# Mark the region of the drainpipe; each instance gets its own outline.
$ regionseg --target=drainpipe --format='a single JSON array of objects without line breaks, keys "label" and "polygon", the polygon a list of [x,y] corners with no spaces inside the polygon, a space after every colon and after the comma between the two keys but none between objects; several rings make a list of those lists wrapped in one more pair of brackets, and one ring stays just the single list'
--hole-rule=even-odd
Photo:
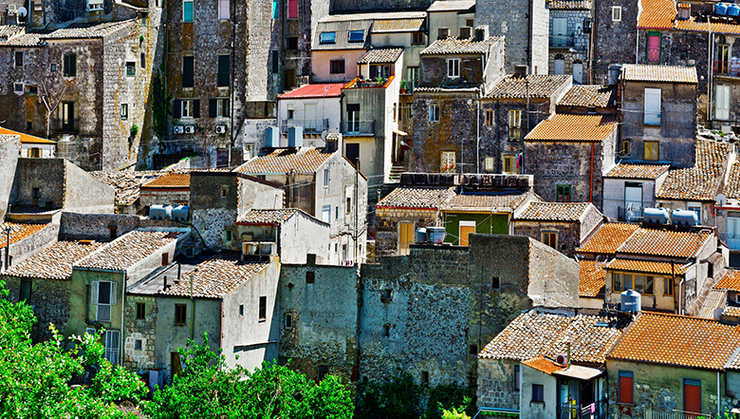
[{"label": "drainpipe", "polygon": [[122,366],[122,361],[124,353],[124,347],[123,343],[125,340],[125,324],[126,326],[125,317],[125,305],[127,274],[124,270],[123,275],[121,306],[121,330],[119,342],[119,351],[118,364]]},{"label": "drainpipe", "polygon": [[191,340],[194,340],[194,323],[195,305],[193,295],[193,276],[191,273],[190,278],[190,290],[191,308],[192,306],[191,313]]},{"label": "drainpipe", "polygon": [[712,60],[713,52],[713,38],[711,28],[711,22],[709,26],[708,47],[708,60],[707,101],[707,121],[708,129],[711,129],[711,119],[712,121],[711,109],[712,92],[713,70]]},{"label": "drainpipe", "polygon": [[721,372],[717,371],[717,416],[721,418],[721,406],[720,399],[721,401],[720,386],[720,373]]},{"label": "drainpipe", "polygon": [[591,158],[590,177],[590,181],[589,202],[593,203],[593,181],[594,159],[594,144],[592,141],[591,146]]},{"label": "drainpipe", "polygon": [[476,173],[480,175],[480,97],[477,98],[477,107],[476,128]]}]

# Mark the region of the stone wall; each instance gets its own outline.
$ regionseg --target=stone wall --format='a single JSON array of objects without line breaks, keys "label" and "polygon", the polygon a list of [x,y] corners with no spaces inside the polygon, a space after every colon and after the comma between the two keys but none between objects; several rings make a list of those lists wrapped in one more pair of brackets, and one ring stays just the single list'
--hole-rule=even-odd
[{"label": "stone wall", "polygon": [[[608,68],[612,65],[620,65],[626,63],[635,63],[636,57],[636,28],[639,11],[639,2],[634,0],[607,0],[594,2],[594,17],[592,38],[593,42],[593,58],[602,57],[593,61],[593,84],[608,84]],[[618,6],[622,7],[621,16],[621,21],[612,21],[612,6]]]},{"label": "stone wall", "polygon": [[[67,212],[63,212],[61,219],[61,227],[60,236],[67,240],[86,240],[108,241],[127,233],[138,228],[153,227],[182,227],[182,225],[171,220],[154,220],[136,215],[112,214],[86,214]],[[115,228],[115,237],[111,237],[111,228]]]},{"label": "stone wall", "polygon": [[[155,298],[151,296],[126,295],[125,318],[125,329],[124,354],[122,358],[123,365],[132,370],[139,371],[155,367],[155,350],[156,336],[155,332],[157,313],[158,312]],[[137,309],[137,303],[141,303],[145,304],[145,318],[141,320],[136,319]]]},{"label": "stone wall", "polygon": [[386,208],[376,207],[375,216],[375,242],[376,256],[398,255],[399,233],[398,226],[400,221],[410,221],[414,223],[414,230],[431,225],[435,225],[438,220],[437,210],[426,210],[402,208]]},{"label": "stone wall", "polygon": [[[48,224],[40,230],[35,233],[16,242],[10,244],[10,255],[11,267],[34,255],[57,242],[61,225],[53,222]],[[5,248],[5,243],[1,243],[0,248]],[[4,265],[4,250],[2,264]]]},{"label": "stone wall", "polygon": [[15,177],[19,153],[21,148],[20,141],[20,136],[10,135],[0,135],[0,161],[4,163],[0,167],[0,220],[4,219],[12,192],[13,181]]},{"label": "stone wall", "polygon": [[[421,84],[426,86],[453,87],[465,87],[463,86],[475,87],[483,82],[483,69],[484,65],[483,60],[484,56],[467,55],[435,56],[425,55],[421,57]],[[448,66],[447,62],[449,58],[458,58],[460,61],[459,77],[453,78],[448,78]]]},{"label": "stone wall", "polygon": [[[207,246],[214,250],[224,247],[224,230],[232,225],[237,221],[238,195],[238,184],[236,174],[231,172],[214,172],[210,173],[192,173],[191,178],[191,202],[192,224],[203,238]],[[226,189],[226,197],[222,193],[222,189]]]},{"label": "stone wall", "polygon": [[[70,293],[68,280],[27,279],[31,282],[31,299],[26,303],[32,307],[37,320],[33,325],[31,332],[31,337],[34,342],[43,342],[52,338],[50,326],[52,324],[57,331],[64,332],[70,313],[69,297]],[[19,301],[21,282],[21,277],[4,277],[9,294],[10,301],[15,302]]]},{"label": "stone wall", "polygon": [[520,391],[514,387],[515,366],[519,366],[519,361],[499,359],[490,359],[478,358],[477,379],[477,387],[488,390],[478,392],[477,404],[480,406],[519,410],[520,405]]},{"label": "stone wall", "polygon": [[573,257],[573,252],[580,244],[579,236],[580,230],[578,223],[552,222],[523,221],[513,221],[513,234],[519,236],[526,236],[542,242],[542,232],[557,232],[557,250],[570,257]]}]

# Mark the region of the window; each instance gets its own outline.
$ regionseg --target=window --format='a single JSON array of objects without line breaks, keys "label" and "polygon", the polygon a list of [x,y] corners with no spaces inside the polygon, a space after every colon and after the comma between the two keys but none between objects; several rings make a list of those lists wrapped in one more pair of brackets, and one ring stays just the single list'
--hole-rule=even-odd
[{"label": "window", "polygon": [[555,46],[566,46],[568,41],[567,26],[567,18],[552,18],[552,23],[553,27],[552,32],[553,32],[552,45]]},{"label": "window", "polygon": [[57,65],[55,64],[51,64],[50,68],[51,72],[56,72],[57,68]]},{"label": "window", "polygon": [[286,314],[285,317],[285,328],[287,329],[291,329],[293,326],[293,315],[291,314]]},{"label": "window", "polygon": [[449,28],[443,27],[445,28],[438,28],[438,38],[436,39],[446,39],[448,36],[449,32]]},{"label": "window", "polygon": [[[730,49],[728,44],[717,44],[717,51],[715,67],[715,72],[718,74],[728,74],[730,68],[729,53]],[[682,7],[681,11],[688,10],[683,8]]]},{"label": "window", "polygon": [[317,378],[319,382],[320,381],[324,379],[327,374],[328,376],[329,372],[329,367],[326,365],[320,365],[318,369],[318,374]]},{"label": "window", "polygon": [[15,83],[14,86],[14,91],[18,93],[22,93],[24,90],[24,84],[22,83]]},{"label": "window", "polygon": [[63,75],[66,77],[72,77],[76,76],[76,53],[68,53],[63,56]]},{"label": "window", "polygon": [[326,222],[327,223],[331,223],[331,207],[332,206],[328,205],[322,207],[322,221]]},{"label": "window", "polygon": [[716,85],[715,106],[715,119],[722,120],[730,120],[729,108],[730,110],[730,86]]},{"label": "window", "polygon": [[272,50],[271,52],[272,74],[276,74],[280,72],[280,60],[279,51],[277,50]]},{"label": "window", "polygon": [[504,173],[511,174],[516,174],[518,173],[517,156],[507,155],[503,156],[504,168]]},{"label": "window", "polygon": [[16,51],[15,54],[15,66],[18,67],[22,67],[23,65],[24,53],[21,51]]},{"label": "window", "polygon": [[519,392],[520,388],[520,366],[515,364],[514,369],[514,375],[513,379],[514,385],[514,390]]},{"label": "window", "polygon": [[475,27],[474,22],[474,18],[466,18],[466,26],[469,27]]},{"label": "window", "polygon": [[661,37],[660,32],[654,31],[648,31],[647,48],[647,63],[659,63],[660,59],[660,53]]},{"label": "window", "polygon": [[136,339],[135,341],[134,350],[142,350],[143,346],[143,341],[140,339]]},{"label": "window", "polygon": [[145,53],[141,53],[140,56],[140,67],[143,69],[147,68],[146,67],[146,55]]},{"label": "window", "polygon": [[424,32],[415,32],[413,33],[412,34],[412,45],[422,45],[425,43],[424,38]]},{"label": "window", "polygon": [[450,78],[456,78],[460,77],[460,59],[458,58],[449,58],[451,59],[447,59],[447,76]]},{"label": "window", "polygon": [[183,0],[183,22],[186,23],[192,23],[193,21],[193,0]]},{"label": "window", "polygon": [[26,301],[26,302],[30,301],[31,297],[32,289],[32,281],[29,279],[22,279],[21,281],[20,288],[20,292],[19,301]]},{"label": "window", "polygon": [[571,185],[559,184],[556,187],[556,202],[571,202]]},{"label": "window", "polygon": [[147,26],[148,17],[148,13],[146,12],[141,12],[140,15],[140,22],[141,26]]},{"label": "window", "polygon": [[631,144],[630,140],[624,140],[622,143],[622,150],[621,154],[624,156],[629,156],[631,151]]},{"label": "window", "polygon": [[75,128],[75,121],[74,102],[62,102],[62,131],[73,131]]},{"label": "window", "polygon": [[644,160],[655,161],[659,160],[659,143],[655,141],[645,141],[644,144]]},{"label": "window", "polygon": [[328,169],[324,169],[323,174],[323,184],[324,188],[328,188],[329,186],[329,180],[330,178]]},{"label": "window", "polygon": [[278,19],[279,17],[279,11],[278,0],[273,0],[272,3],[272,18],[274,19]]},{"label": "window", "polygon": [[633,386],[634,376],[632,371],[618,371],[618,403],[623,404],[633,404]]},{"label": "window", "polygon": [[422,371],[421,376],[422,376],[421,380],[423,385],[428,385],[430,380],[429,379],[429,373],[426,371]]},{"label": "window", "polygon": [[297,50],[298,48],[298,37],[293,36],[291,37],[286,37],[286,49],[289,50]]},{"label": "window", "polygon": [[219,0],[219,19],[222,20],[228,20],[230,17],[230,4],[229,0]]},{"label": "window", "polygon": [[348,38],[348,42],[353,43],[359,43],[364,42],[364,31],[362,30],[350,30],[349,33]]},{"label": "window", "polygon": [[612,6],[612,14],[611,12],[613,22],[620,22],[622,18],[622,7],[620,6]]},{"label": "window", "polygon": [[613,272],[613,291],[618,292],[625,291],[629,289],[632,289],[642,294],[649,295],[653,295],[654,291],[654,277],[650,275],[634,274],[629,273]]},{"label": "window", "polygon": [[370,70],[369,74],[371,79],[376,79],[379,77],[383,79],[386,79],[390,77],[390,65],[370,65],[369,71]]},{"label": "window", "polygon": [[194,56],[183,56],[182,69],[182,88],[190,88],[194,86]]},{"label": "window", "polygon": [[122,120],[126,120],[128,117],[128,104],[121,104],[121,118]]},{"label": "window", "polygon": [[107,330],[105,334],[105,350],[104,355],[106,359],[114,365],[118,363],[119,355],[120,335],[120,331]]},{"label": "window", "polygon": [[440,169],[441,173],[454,173],[456,168],[456,156],[455,152],[441,152],[441,160]]},{"label": "window", "polygon": [[181,103],[181,118],[193,118],[193,101],[191,100],[182,100]]},{"label": "window", "polygon": [[315,272],[311,271],[307,271],[309,272],[306,272],[306,284],[314,284],[315,280]]},{"label": "window", "polygon": [[136,305],[136,320],[143,320],[145,319],[146,311],[146,304],[142,302],[137,302]]},{"label": "window", "polygon": [[517,109],[513,110],[508,110],[508,135],[509,141],[519,141],[521,138],[521,117],[522,111]]},{"label": "window", "polygon": [[478,353],[478,346],[474,344],[473,345],[469,345],[469,354],[472,355],[477,355]]},{"label": "window", "polygon": [[435,104],[431,104],[429,108],[429,121],[432,122],[439,122],[440,120],[440,110],[439,105]]},{"label": "window", "polygon": [[135,76],[136,72],[135,63],[133,62],[126,62],[126,75],[129,76]]},{"label": "window", "polygon": [[336,40],[336,33],[334,32],[322,32],[320,35],[320,44],[334,44]]},{"label": "window", "polygon": [[534,402],[544,402],[544,386],[540,384],[532,384],[532,397],[531,401]]},{"label": "window", "polygon": [[228,187],[222,187],[221,190],[221,198],[225,198],[228,197]]},{"label": "window", "polygon": [[494,158],[492,157],[486,157],[484,161],[484,169],[487,171],[491,171],[495,170],[494,167]]},{"label": "window", "polygon": [[298,17],[298,0],[287,0],[288,8],[288,10],[287,15],[288,19],[297,19]]},{"label": "window", "polygon": [[184,304],[175,304],[175,315],[174,324],[177,325],[184,325],[186,324],[187,314],[187,306]]},{"label": "window", "polygon": [[[335,209],[335,220],[338,220],[339,216],[339,206],[336,206]],[[346,260],[346,257],[345,258]]]},{"label": "window", "polygon": [[488,126],[493,126],[494,124],[494,114],[493,110],[486,110],[485,113],[485,125]]},{"label": "window", "polygon": [[345,72],[345,61],[346,60],[343,59],[339,60],[330,60],[330,74],[344,74]]},{"label": "window", "polygon": [[230,80],[230,55],[218,55],[217,84],[218,87],[228,87]]},{"label": "window", "polygon": [[90,11],[94,11],[103,10],[104,7],[103,0],[88,0],[87,3],[87,10]]},{"label": "window", "polygon": [[542,242],[546,245],[552,247],[553,249],[557,249],[557,239],[558,237],[557,232],[542,232]]},{"label": "window", "polygon": [[209,100],[209,116],[213,118],[230,117],[230,98],[215,98]]},{"label": "window", "polygon": [[661,89],[651,88],[645,88],[644,93],[644,125],[661,125]]},{"label": "window", "polygon": [[494,276],[492,277],[492,281],[491,283],[492,289],[499,289],[500,287],[500,277],[498,276]]},{"label": "window", "polygon": [[233,231],[229,229],[228,229],[224,231],[224,240],[227,242],[229,242],[233,240]]},{"label": "window", "polygon": [[265,296],[260,296],[259,299],[259,310],[258,317],[260,321],[262,321],[266,320],[267,304],[267,297]]},{"label": "window", "polygon": [[390,337],[390,325],[388,324],[384,325],[383,326],[383,336],[386,337]]},{"label": "window", "polygon": [[166,253],[166,252],[162,254],[161,259],[161,266],[167,266],[169,263],[169,253]]},{"label": "window", "polygon": [[287,111],[287,119],[289,120],[293,120],[294,118],[294,112],[295,112],[291,105],[289,105]]},{"label": "window", "polygon": [[40,188],[32,188],[32,196],[33,200],[37,200],[40,199]]},{"label": "window", "polygon": [[392,300],[393,293],[392,289],[386,289],[382,291],[380,299],[381,299],[381,302],[386,303],[390,303]]},{"label": "window", "polygon": [[92,294],[91,299],[91,303],[96,306],[96,321],[107,322],[111,322],[111,307],[116,305],[117,295],[117,282],[101,281],[93,281],[91,289]]},{"label": "window", "polygon": [[695,212],[697,216],[697,219],[700,226],[702,224],[701,211],[701,205],[699,204],[688,204],[687,206],[687,210]]},{"label": "window", "polygon": [[239,315],[242,316],[244,315],[244,305],[239,305]]},{"label": "window", "polygon": [[348,197],[346,199],[346,214],[351,214],[351,199],[352,198]]}]

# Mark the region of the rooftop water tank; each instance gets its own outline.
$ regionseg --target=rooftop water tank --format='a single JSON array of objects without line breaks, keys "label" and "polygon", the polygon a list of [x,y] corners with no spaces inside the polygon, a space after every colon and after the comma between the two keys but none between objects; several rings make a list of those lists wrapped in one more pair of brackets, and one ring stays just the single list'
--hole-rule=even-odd
[{"label": "rooftop water tank", "polygon": [[621,293],[621,297],[620,301],[621,305],[621,311],[636,313],[641,311],[641,296],[639,292],[629,289]]},{"label": "rooftop water tank", "polygon": [[279,133],[277,127],[267,127],[265,130],[265,147],[270,148],[279,148]]},{"label": "rooftop water tank", "polygon": [[620,72],[621,74],[621,65],[616,64],[614,65],[610,65],[608,69],[608,84],[611,85],[615,85],[618,83]]},{"label": "rooftop water tank", "polygon": [[653,224],[669,224],[670,220],[670,215],[667,209],[663,208],[645,208],[643,213],[643,217],[644,223]]},{"label": "rooftop water tank", "polygon": [[731,3],[727,10],[727,14],[730,16],[734,16],[736,17],[740,15],[740,6],[734,3]]},{"label": "rooftop water tank", "polygon": [[150,219],[155,220],[162,220],[166,219],[167,213],[167,212],[164,205],[160,205],[159,204],[155,205],[151,205],[149,212]]},{"label": "rooftop water tank", "polygon": [[288,146],[292,148],[299,148],[303,146],[303,126],[292,126],[288,128]]},{"label": "rooftop water tank", "polygon": [[698,219],[696,212],[689,210],[675,210],[672,215],[673,224],[683,226],[695,226],[699,224]]},{"label": "rooftop water tank", "polygon": [[727,14],[727,10],[728,8],[726,4],[724,3],[717,3],[714,7],[714,13],[718,15],[722,15],[722,16]]},{"label": "rooftop water tank", "polygon": [[420,228],[416,230],[415,241],[415,243],[419,244],[423,244],[426,243],[427,232],[426,228]]},{"label": "rooftop water tank", "polygon": [[426,227],[427,235],[427,241],[436,244],[443,244],[446,233],[444,227]]},{"label": "rooftop water tank", "polygon": [[172,216],[173,220],[184,222],[187,222],[189,213],[189,206],[185,205],[178,205],[172,209]]}]

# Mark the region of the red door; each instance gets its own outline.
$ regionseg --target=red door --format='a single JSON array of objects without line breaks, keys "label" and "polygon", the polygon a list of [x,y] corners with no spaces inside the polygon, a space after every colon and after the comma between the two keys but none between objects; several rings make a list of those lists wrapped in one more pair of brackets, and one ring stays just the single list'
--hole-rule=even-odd
[{"label": "red door", "polygon": [[694,413],[701,413],[701,381],[697,380],[693,380],[685,379],[684,382],[684,411]]}]

